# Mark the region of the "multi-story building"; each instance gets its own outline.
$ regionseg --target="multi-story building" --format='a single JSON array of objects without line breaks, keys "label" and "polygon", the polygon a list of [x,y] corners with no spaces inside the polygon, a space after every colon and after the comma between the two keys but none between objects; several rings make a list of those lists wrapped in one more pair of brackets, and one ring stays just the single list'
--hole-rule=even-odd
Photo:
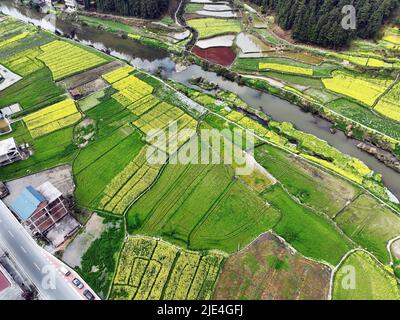
[{"label": "multi-story building", "polygon": [[18,216],[24,225],[30,230],[32,234],[39,234],[43,235],[53,227],[63,218],[69,213],[67,203],[61,192],[49,182],[45,182],[45,183],[36,188],[29,186],[24,188],[22,192],[15,201],[11,204],[11,208]]}]

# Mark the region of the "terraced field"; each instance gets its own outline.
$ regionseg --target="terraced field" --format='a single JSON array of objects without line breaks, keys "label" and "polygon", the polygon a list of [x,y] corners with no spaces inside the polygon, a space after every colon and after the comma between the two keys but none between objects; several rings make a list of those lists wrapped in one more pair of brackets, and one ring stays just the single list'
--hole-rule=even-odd
[{"label": "terraced field", "polygon": [[103,192],[103,195],[100,201],[100,209],[119,214],[123,214],[125,209],[153,183],[161,170],[162,164],[156,164],[152,165],[147,162],[148,151],[148,147],[144,147],[138,155],[116,176],[113,179],[105,188]]},{"label": "terraced field", "polygon": [[76,196],[79,203],[83,205],[95,208],[99,206],[100,201],[103,196],[103,191],[111,182],[132,160],[140,151],[145,145],[139,132],[129,125],[133,115],[127,110],[113,99],[107,99],[87,112],[87,116],[99,123],[98,128],[97,137],[94,143],[82,150],[74,162],[73,167],[77,185]]},{"label": "terraced field", "polygon": [[53,39],[51,35],[47,33],[39,32],[35,28],[20,21],[10,18],[0,21],[0,41],[2,45],[0,48],[0,59],[3,64],[13,72],[24,77],[12,86],[0,91],[0,107],[2,108],[18,102],[24,110],[32,109],[36,110],[44,106],[50,105],[65,99],[65,97],[59,97],[66,91],[54,83],[50,72],[37,57],[42,53],[39,47],[52,41]]},{"label": "terraced field", "polygon": [[342,210],[348,202],[353,200],[360,191],[355,187],[349,183],[309,164],[300,158],[294,156],[267,145],[259,146],[255,151],[255,156],[256,160],[284,185],[289,191],[303,203],[332,217]]},{"label": "terraced field", "polygon": [[[353,247],[353,244],[341,234],[340,230],[335,227],[331,221],[306,207],[299,204],[279,185],[276,185],[265,191],[263,195],[266,200],[273,207],[280,212],[282,216],[278,223],[273,229],[278,235],[282,237],[297,250],[306,256],[335,265],[340,261],[341,257]],[[324,238],[324,242],[319,240]]]},{"label": "terraced field", "polygon": [[187,251],[165,242],[144,237],[129,237],[126,241],[120,257],[118,266],[111,293],[111,299],[122,300],[158,300],[162,299],[171,300],[178,300],[187,299],[191,300],[198,299],[204,300],[210,298],[216,281],[219,275],[220,267],[224,257],[219,254],[211,253],[203,253]]}]

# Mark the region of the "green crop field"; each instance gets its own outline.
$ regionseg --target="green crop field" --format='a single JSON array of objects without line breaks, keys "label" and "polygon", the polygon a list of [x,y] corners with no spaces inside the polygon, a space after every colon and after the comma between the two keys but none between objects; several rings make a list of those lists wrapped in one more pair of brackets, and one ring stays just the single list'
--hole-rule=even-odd
[{"label": "green crop field", "polygon": [[319,89],[323,89],[324,87],[322,82],[320,78],[313,78],[305,76],[290,74],[285,74],[277,72],[271,71],[263,71],[259,74],[278,80],[280,80],[286,83],[291,84],[295,84],[310,87]]},{"label": "green crop field", "polygon": [[79,18],[86,23],[95,27],[101,26],[111,31],[119,31],[132,32],[134,29],[132,27],[122,23],[101,19],[94,17],[92,17],[80,15]]},{"label": "green crop field", "polygon": [[[102,191],[118,173],[122,171],[125,167],[139,152],[144,145],[141,134],[127,123],[130,119],[131,113],[127,111],[112,98],[101,103],[87,113],[88,117],[99,122],[97,136],[96,140],[80,152],[74,163],[73,167],[77,186],[76,193],[77,201],[81,204],[86,206],[97,207]],[[107,117],[103,117],[104,112],[106,112]]]},{"label": "green crop field", "polygon": [[364,194],[360,196],[341,213],[335,219],[338,224],[348,236],[363,247],[367,249],[371,252],[384,263],[389,263],[390,259],[388,251],[386,247],[388,241],[399,235],[400,225],[400,217],[371,197]]},{"label": "green crop field", "polygon": [[[26,127],[22,122],[18,122],[15,127],[16,131],[9,135],[15,137],[18,142],[28,143],[33,147],[35,151],[34,155],[23,161],[17,162],[2,168],[0,172],[0,180],[9,180],[35,173],[63,164],[71,163],[78,151],[76,147],[72,142],[73,136],[73,127],[69,127],[33,140],[30,135]],[[0,139],[6,138],[8,136],[2,136]]]},{"label": "green crop field", "polygon": [[[390,273],[380,265],[368,253],[357,251],[349,256],[335,273],[333,287],[333,299],[338,300],[396,300],[400,299],[400,293],[398,284],[393,274]],[[355,276],[355,279],[349,278]]]},{"label": "green crop field", "polygon": [[[326,77],[330,76],[332,71],[338,68],[338,66],[333,64],[325,63],[320,64],[322,65],[314,65],[294,60],[288,58],[272,57],[265,58],[240,58],[236,59],[234,66],[235,70],[246,71],[254,71],[252,72],[262,71],[259,65],[266,64],[272,64],[288,66],[297,67],[301,68],[304,70],[311,70],[313,76],[318,77]],[[298,73],[294,71],[292,72],[288,71],[287,73]],[[281,71],[277,69],[273,71]]]},{"label": "green crop field", "polygon": [[46,68],[43,68],[27,76],[10,87],[0,92],[0,107],[8,106],[15,103],[19,103],[23,109],[35,109],[63,100],[64,98],[59,96],[65,93],[64,89],[54,83],[52,80],[50,71]]},{"label": "green crop field", "polygon": [[268,145],[264,145],[255,149],[255,156],[256,160],[287,188],[291,194],[307,205],[312,207],[316,210],[323,212],[330,216],[334,216],[337,213],[359,192],[357,188],[345,181],[321,170],[274,147]]},{"label": "green crop field", "polygon": [[199,19],[192,19],[187,22],[189,26],[195,29],[199,32],[199,38],[207,38],[222,34],[239,33],[241,30],[240,22],[238,20],[230,19],[206,18]]},{"label": "green crop field", "polygon": [[128,214],[128,230],[132,233],[158,235],[172,242],[188,248],[201,250],[214,248],[231,252],[245,245],[260,233],[272,227],[280,215],[240,181],[234,178],[234,170],[228,165],[174,164],[169,164],[153,188],[131,207]]},{"label": "green crop field", "polygon": [[185,13],[195,13],[197,11],[202,10],[202,9],[204,6],[204,4],[198,3],[187,3],[185,7]]},{"label": "green crop field", "polygon": [[79,272],[93,289],[104,298],[107,298],[108,291],[112,284],[113,279],[118,260],[119,253],[122,248],[125,234],[122,219],[105,215],[97,214],[104,218],[103,223],[107,228],[101,234],[99,238],[95,239],[83,255],[81,259],[81,266],[77,268]]},{"label": "green crop field", "polygon": [[334,111],[344,116],[354,120],[366,126],[383,133],[395,139],[400,140],[400,123],[392,120],[380,117],[371,111],[360,105],[354,102],[342,98],[331,102],[326,105]]},{"label": "green crop field", "polygon": [[282,217],[274,228],[274,231],[284,238],[295,248],[304,255],[318,260],[322,260],[334,265],[338,263],[343,255],[352,248],[352,244],[341,234],[327,218],[299,204],[291,198],[281,186],[275,185],[268,190],[263,194],[264,198],[277,210],[281,213]]}]

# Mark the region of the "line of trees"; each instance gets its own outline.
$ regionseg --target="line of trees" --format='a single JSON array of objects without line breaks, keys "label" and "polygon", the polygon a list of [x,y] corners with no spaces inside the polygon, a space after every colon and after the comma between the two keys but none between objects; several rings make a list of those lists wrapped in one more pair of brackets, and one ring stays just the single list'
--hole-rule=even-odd
[{"label": "line of trees", "polygon": [[107,13],[114,13],[119,15],[140,17],[141,18],[154,19],[158,18],[163,15],[169,6],[169,0],[96,0],[94,4],[92,0],[85,0],[85,8],[88,9],[95,8],[97,11]]},{"label": "line of trees", "polygon": [[[399,5],[399,0],[249,0],[262,7],[264,11],[274,11],[278,23],[284,30],[291,30],[294,38],[303,42],[316,44],[329,47],[341,47],[347,45],[350,39],[357,37],[368,39],[373,39],[377,37],[382,25]],[[342,26],[342,19],[346,16],[342,12],[342,8],[347,5],[353,5],[356,13],[356,29],[345,30]]]}]

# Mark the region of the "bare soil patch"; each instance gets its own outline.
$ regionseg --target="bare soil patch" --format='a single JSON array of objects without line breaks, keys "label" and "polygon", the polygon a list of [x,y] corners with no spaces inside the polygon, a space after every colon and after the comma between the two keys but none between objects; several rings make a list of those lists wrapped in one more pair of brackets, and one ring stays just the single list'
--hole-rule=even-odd
[{"label": "bare soil patch", "polygon": [[284,242],[271,233],[265,233],[257,238],[254,242],[245,249],[230,257],[225,264],[214,293],[214,299],[224,300],[229,299],[234,300],[238,299],[273,300],[297,300],[301,299],[322,300],[328,298],[331,270],[328,266],[309,260],[294,252],[286,246]]},{"label": "bare soil patch", "polygon": [[101,78],[97,78],[97,79],[72,89],[78,91],[81,99],[86,97],[90,95],[95,92],[99,91],[106,88],[108,85],[106,81]]},{"label": "bare soil patch", "polygon": [[104,74],[113,70],[117,69],[123,65],[123,63],[119,61],[113,61],[101,66],[79,74],[73,76],[63,80],[58,83],[65,87],[65,88],[69,90],[82,86],[99,78]]},{"label": "bare soil patch", "polygon": [[93,241],[99,238],[104,231],[107,227],[107,225],[103,223],[103,218],[99,216],[94,212],[82,232],[76,236],[74,240],[70,243],[64,252],[62,259],[69,265],[72,267],[81,267],[81,258],[89,248]]}]

